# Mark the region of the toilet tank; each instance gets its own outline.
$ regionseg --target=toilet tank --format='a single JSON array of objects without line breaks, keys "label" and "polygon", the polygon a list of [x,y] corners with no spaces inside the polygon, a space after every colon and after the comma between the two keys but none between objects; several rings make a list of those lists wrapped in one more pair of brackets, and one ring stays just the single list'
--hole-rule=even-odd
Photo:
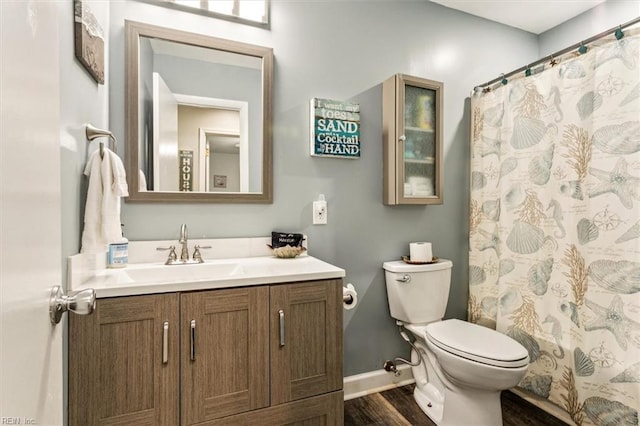
[{"label": "toilet tank", "polygon": [[415,324],[426,323],[441,320],[444,316],[448,301],[451,278],[452,261],[441,259],[437,263],[420,265],[408,264],[403,261],[392,261],[382,263],[385,270],[386,285],[390,312],[392,317],[403,322]]}]

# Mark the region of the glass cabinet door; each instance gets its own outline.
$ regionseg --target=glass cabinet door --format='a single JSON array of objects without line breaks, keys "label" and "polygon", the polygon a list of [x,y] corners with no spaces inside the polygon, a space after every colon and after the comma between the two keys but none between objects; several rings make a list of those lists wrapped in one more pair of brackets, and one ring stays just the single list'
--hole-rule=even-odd
[{"label": "glass cabinet door", "polygon": [[405,84],[404,115],[403,123],[404,133],[400,138],[404,143],[402,166],[404,170],[403,189],[404,198],[416,198],[433,197],[436,193],[435,186],[436,182],[435,175],[436,152],[435,145],[435,128],[436,110],[435,106],[436,94],[435,90]]},{"label": "glass cabinet door", "polygon": [[[397,75],[383,83],[383,121],[385,141],[385,204],[442,204],[441,134],[442,120],[441,106],[442,96],[442,83],[404,75]],[[391,93],[392,86],[395,92]]]}]

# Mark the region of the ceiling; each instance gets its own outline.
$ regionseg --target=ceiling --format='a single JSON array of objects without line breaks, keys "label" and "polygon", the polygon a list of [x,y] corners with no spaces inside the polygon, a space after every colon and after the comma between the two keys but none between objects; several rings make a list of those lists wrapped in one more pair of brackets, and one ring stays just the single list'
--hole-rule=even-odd
[{"label": "ceiling", "polygon": [[536,34],[540,34],[606,1],[607,0],[430,0],[433,2],[480,17],[501,23]]}]

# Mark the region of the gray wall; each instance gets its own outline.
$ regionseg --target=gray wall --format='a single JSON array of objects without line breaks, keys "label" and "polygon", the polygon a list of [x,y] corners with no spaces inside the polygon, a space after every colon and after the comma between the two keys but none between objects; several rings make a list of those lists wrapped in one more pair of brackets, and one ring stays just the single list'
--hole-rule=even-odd
[{"label": "gray wall", "polygon": [[607,30],[626,23],[640,16],[640,1],[636,0],[608,0],[608,1],[595,7],[576,17],[560,25],[545,32],[539,36],[539,51],[540,57],[546,56]]},{"label": "gray wall", "polygon": [[59,63],[61,80],[60,89],[61,153],[62,223],[62,256],[63,272],[66,271],[66,258],[79,252],[81,235],[84,221],[84,207],[88,182],[83,176],[85,166],[90,155],[98,149],[99,141],[88,143],[85,134],[85,124],[90,123],[100,128],[108,128],[109,124],[108,114],[109,90],[109,8],[107,3],[94,1],[87,2],[90,9],[101,25],[105,36],[105,85],[98,85],[75,57],[74,50],[74,13],[72,0],[58,3],[60,47],[60,59]]},{"label": "gray wall", "polygon": [[[84,167],[89,157],[98,148],[99,142],[88,143],[85,136],[85,124],[89,123],[102,128],[108,128],[108,87],[109,75],[108,60],[109,42],[108,38],[109,26],[109,6],[103,2],[89,2],[89,7],[101,25],[105,35],[105,85],[97,84],[76,58],[74,52],[74,13],[72,1],[57,2],[60,46],[60,98],[61,200],[62,212],[61,216],[62,256],[61,260],[63,276],[61,285],[66,288],[67,257],[79,252],[81,235],[84,221],[84,208],[88,183],[83,176]],[[64,418],[67,419],[67,350],[63,354],[64,399]],[[66,327],[63,336],[63,348],[67,347],[68,337]]]},{"label": "gray wall", "polygon": [[[271,30],[213,19],[134,1],[111,2],[109,106],[111,130],[124,142],[124,19],[128,19],[271,47],[275,52],[274,113],[274,201],[272,205],[124,204],[122,216],[127,237],[132,240],[177,239],[180,223],[188,223],[191,238],[265,236],[273,230],[303,232],[309,235],[310,254],[347,270],[346,282],[353,282],[359,294],[359,307],[344,314],[345,376],[379,369],[386,358],[408,354],[388,313],[382,262],[407,254],[409,241],[433,241],[435,255],[453,260],[452,287],[446,317],[465,318],[467,301],[469,92],[473,86],[538,59],[540,47],[537,36],[423,1],[272,1],[271,5]],[[398,72],[444,81],[444,139],[445,203],[440,206],[383,206],[382,201],[382,174],[381,81]],[[357,161],[309,157],[308,102],[313,96],[361,103],[362,156]],[[328,200],[328,226],[311,225],[311,204],[322,192]],[[74,157],[72,164],[83,162]]]}]

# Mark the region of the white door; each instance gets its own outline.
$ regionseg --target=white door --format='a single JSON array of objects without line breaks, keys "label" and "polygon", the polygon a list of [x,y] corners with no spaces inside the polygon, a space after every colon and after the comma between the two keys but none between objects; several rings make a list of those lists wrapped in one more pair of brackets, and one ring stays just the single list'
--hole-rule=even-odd
[{"label": "white door", "polygon": [[29,1],[0,1],[1,36],[0,109],[0,315],[0,424],[30,424],[59,426],[63,424],[62,337],[64,322],[53,327],[49,319],[48,304],[51,287],[61,284],[61,236],[59,78],[59,54],[57,2]]},{"label": "white door", "polygon": [[153,141],[154,151],[153,155],[154,161],[154,191],[178,191],[179,187],[178,129],[178,103],[170,89],[160,75],[154,71],[153,76]]}]

